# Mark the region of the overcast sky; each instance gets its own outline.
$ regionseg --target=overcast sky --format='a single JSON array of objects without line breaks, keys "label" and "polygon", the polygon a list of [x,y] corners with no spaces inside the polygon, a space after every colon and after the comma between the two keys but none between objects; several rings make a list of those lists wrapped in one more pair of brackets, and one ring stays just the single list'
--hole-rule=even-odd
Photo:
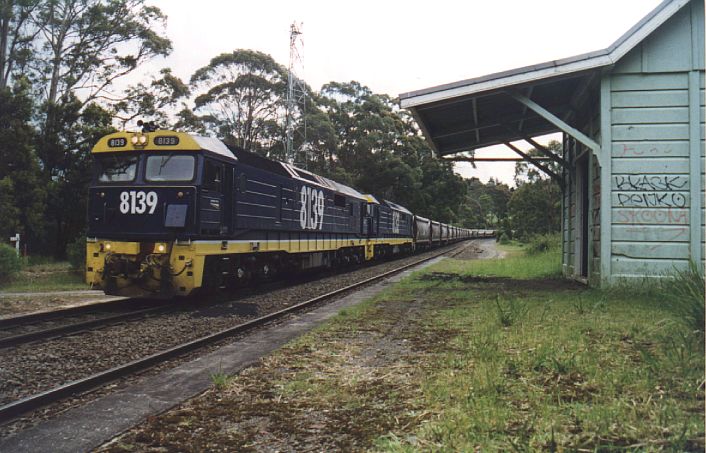
[{"label": "overcast sky", "polygon": [[[656,0],[558,0],[450,1],[446,0],[424,1],[352,0],[344,2],[338,1],[254,0],[248,1],[202,0],[197,2],[182,0],[148,0],[148,4],[158,6],[168,17],[167,33],[175,49],[167,59],[151,63],[148,70],[153,73],[164,65],[173,68],[175,74],[187,81],[192,73],[218,54],[240,48],[258,50],[272,55],[275,60],[286,66],[289,59],[289,26],[294,21],[303,22],[304,58],[304,73],[300,75],[315,89],[328,82],[357,80],[378,93],[386,93],[396,97],[400,93],[605,48],[660,3]],[[478,169],[458,168],[461,174],[487,180],[491,175],[511,183],[515,164],[478,164]]]}]

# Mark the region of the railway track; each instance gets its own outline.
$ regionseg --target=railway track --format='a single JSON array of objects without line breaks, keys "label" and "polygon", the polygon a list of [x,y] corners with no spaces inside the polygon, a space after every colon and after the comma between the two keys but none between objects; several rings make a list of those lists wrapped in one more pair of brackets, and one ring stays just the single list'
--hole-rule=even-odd
[{"label": "railway track", "polygon": [[466,243],[462,243],[458,248],[451,250],[445,250],[393,269],[378,275],[315,297],[279,310],[216,332],[155,353],[150,355],[68,383],[34,395],[26,397],[0,407],[0,425],[29,412],[78,394],[98,388],[108,383],[148,369],[169,360],[208,346],[230,337],[248,332],[259,327],[279,320],[286,316],[306,309],[342,294],[383,279],[425,262],[448,254],[452,257],[457,255],[464,250]]},{"label": "railway track", "polygon": [[[114,314],[83,321],[74,322],[54,327],[31,329],[27,332],[12,334],[0,337],[0,348],[6,348],[41,340],[46,340],[70,334],[78,333],[98,327],[106,326],[137,318],[161,313],[171,308],[166,304],[162,304],[155,307],[144,308],[136,310],[132,310],[124,313]],[[11,330],[26,330],[29,324],[34,326],[35,322],[16,324],[4,329],[4,334]],[[81,314],[88,314],[95,313],[95,307],[93,311],[87,311]]]},{"label": "railway track", "polygon": [[55,338],[65,335],[77,333],[97,327],[105,326],[158,313],[171,305],[161,300],[120,298],[112,301],[75,306],[56,310],[32,313],[0,319],[0,349],[19,345],[35,341]]}]

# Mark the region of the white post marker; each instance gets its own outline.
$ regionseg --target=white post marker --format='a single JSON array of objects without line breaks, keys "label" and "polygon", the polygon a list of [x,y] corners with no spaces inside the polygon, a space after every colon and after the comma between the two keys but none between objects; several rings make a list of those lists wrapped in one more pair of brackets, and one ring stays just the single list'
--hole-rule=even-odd
[{"label": "white post marker", "polygon": [[18,258],[20,255],[20,234],[18,233],[16,233],[16,235],[12,237],[9,238],[11,242],[14,242],[16,251]]}]

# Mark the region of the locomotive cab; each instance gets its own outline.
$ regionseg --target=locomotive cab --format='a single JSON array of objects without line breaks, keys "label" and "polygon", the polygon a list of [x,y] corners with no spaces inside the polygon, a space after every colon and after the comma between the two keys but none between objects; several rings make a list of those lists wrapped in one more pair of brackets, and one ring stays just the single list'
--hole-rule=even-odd
[{"label": "locomotive cab", "polygon": [[[93,180],[89,188],[87,246],[87,281],[111,294],[128,295],[156,294],[170,296],[174,285],[173,279],[181,276],[190,277],[188,250],[174,258],[172,251],[179,244],[189,244],[195,237],[218,237],[227,233],[231,213],[226,207],[231,205],[231,191],[225,190],[232,183],[233,167],[237,160],[230,150],[218,140],[169,131],[156,131],[144,133],[121,132],[102,138],[92,150],[94,161]],[[189,283],[179,286],[188,292]]]}]

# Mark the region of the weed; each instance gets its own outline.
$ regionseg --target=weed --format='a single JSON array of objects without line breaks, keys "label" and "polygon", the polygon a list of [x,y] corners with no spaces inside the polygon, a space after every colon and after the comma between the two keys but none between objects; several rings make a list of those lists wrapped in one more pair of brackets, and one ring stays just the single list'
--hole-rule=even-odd
[{"label": "weed", "polygon": [[585,314],[586,312],[586,306],[585,306],[583,297],[579,294],[580,295],[577,295],[576,299],[573,304],[573,306],[577,314],[581,316]]},{"label": "weed", "polygon": [[222,370],[221,364],[220,363],[218,371],[212,372],[209,376],[212,382],[216,389],[221,390],[225,389],[233,380],[235,376],[229,375]]},{"label": "weed", "polygon": [[690,261],[688,268],[685,270],[676,270],[672,279],[664,279],[661,289],[660,294],[669,307],[673,312],[678,320],[683,323],[689,330],[699,334],[703,345],[705,318],[704,312],[705,292],[705,284],[704,273],[695,262]]},{"label": "weed", "polygon": [[509,327],[526,317],[528,310],[527,304],[519,301],[515,298],[510,298],[506,303],[502,303],[500,294],[496,294],[497,319],[502,327]]}]

